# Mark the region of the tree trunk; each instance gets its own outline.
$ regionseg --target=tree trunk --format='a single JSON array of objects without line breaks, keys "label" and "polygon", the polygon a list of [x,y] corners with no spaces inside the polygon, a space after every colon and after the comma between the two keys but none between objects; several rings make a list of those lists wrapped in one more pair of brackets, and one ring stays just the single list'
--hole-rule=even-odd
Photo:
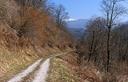
[{"label": "tree trunk", "polygon": [[88,63],[90,60],[92,55],[94,43],[94,41],[95,35],[94,37],[95,31],[93,31],[92,41],[91,44],[89,52],[89,54]]},{"label": "tree trunk", "polygon": [[110,60],[110,36],[111,30],[111,26],[109,26],[108,29],[107,42],[107,62],[106,71],[109,72],[109,68]]}]

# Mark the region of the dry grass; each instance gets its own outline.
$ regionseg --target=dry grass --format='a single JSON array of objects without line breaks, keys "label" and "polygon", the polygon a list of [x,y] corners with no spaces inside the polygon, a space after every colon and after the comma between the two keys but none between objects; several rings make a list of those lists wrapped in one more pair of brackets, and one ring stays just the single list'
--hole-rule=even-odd
[{"label": "dry grass", "polygon": [[59,58],[53,58],[51,61],[51,69],[49,73],[49,75],[47,81],[48,82],[82,82],[79,80],[81,80],[74,72],[74,70],[72,70],[67,62]]},{"label": "dry grass", "polygon": [[6,49],[0,49],[0,81],[3,82],[3,80],[7,79],[13,75],[17,73],[22,69],[23,69],[39,58],[39,56],[37,55],[32,51],[28,49],[25,50],[27,51],[20,50],[19,52],[9,51]]},{"label": "dry grass", "polygon": [[0,82],[6,82],[6,80],[12,77],[14,77],[12,76],[18,73],[22,70],[24,69],[35,61],[39,59],[40,58],[46,58],[55,54],[56,56],[56,53],[60,53],[64,52],[69,51],[71,50],[69,49],[62,51],[56,47],[53,48],[47,47],[41,49],[41,47],[39,51],[41,51],[42,52],[38,53],[32,49],[31,48],[27,48],[21,49],[23,48],[17,49],[15,50],[17,51],[10,51],[5,47],[0,47]]},{"label": "dry grass", "polygon": [[[0,20],[0,82],[2,82],[7,79],[10,78],[17,73],[28,66],[33,62],[40,58],[41,57],[45,57],[53,54],[57,52],[58,53],[64,51],[69,50],[69,45],[73,43],[72,42],[70,39],[71,39],[68,34],[61,29],[57,28],[53,18],[47,13],[49,12],[44,12],[41,10],[31,7],[29,7],[25,6],[25,9],[20,8],[19,9],[20,5],[18,5],[14,2],[11,2],[9,1],[6,6],[7,6],[7,11],[8,15],[4,20]],[[20,14],[23,13],[23,16]],[[8,17],[9,15],[9,19]],[[22,17],[22,21],[21,19]],[[52,26],[52,30],[51,28]]]}]

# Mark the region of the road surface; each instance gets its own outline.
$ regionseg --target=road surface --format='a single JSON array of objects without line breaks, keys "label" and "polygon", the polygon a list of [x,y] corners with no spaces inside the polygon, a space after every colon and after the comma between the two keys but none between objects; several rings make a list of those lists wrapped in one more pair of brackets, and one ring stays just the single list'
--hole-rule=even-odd
[{"label": "road surface", "polygon": [[31,65],[26,69],[22,71],[20,71],[22,72],[18,74],[14,76],[14,77],[7,81],[8,82],[29,82],[24,80],[24,78],[28,77],[29,75],[30,77],[31,72],[32,73],[34,77],[32,79],[30,82],[46,82],[47,76],[48,78],[48,73],[50,65],[50,59],[57,56],[64,55],[70,52],[64,52],[66,53],[57,54],[48,58],[44,61],[42,60],[44,59],[40,59],[36,61],[36,62]]}]

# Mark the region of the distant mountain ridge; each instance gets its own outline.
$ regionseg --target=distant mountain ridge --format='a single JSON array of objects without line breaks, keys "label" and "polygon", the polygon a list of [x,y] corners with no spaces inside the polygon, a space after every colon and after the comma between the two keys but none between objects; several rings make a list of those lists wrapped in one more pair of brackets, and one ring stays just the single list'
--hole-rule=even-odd
[{"label": "distant mountain ridge", "polygon": [[85,19],[77,19],[79,20],[75,20],[67,21],[67,26],[70,28],[84,28],[87,22],[87,20]]},{"label": "distant mountain ridge", "polygon": [[82,36],[84,32],[87,21],[86,19],[78,19],[80,20],[75,20],[67,21],[67,29],[76,39],[80,39]]}]

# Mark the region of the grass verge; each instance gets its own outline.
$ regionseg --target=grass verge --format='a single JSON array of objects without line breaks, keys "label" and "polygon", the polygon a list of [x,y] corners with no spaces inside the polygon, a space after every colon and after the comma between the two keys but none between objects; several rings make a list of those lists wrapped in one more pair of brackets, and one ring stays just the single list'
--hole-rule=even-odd
[{"label": "grass verge", "polygon": [[81,82],[79,78],[80,77],[76,77],[78,76],[74,73],[73,72],[68,66],[66,62],[59,58],[52,58],[51,60],[51,64],[49,74],[47,81],[48,82]]}]

